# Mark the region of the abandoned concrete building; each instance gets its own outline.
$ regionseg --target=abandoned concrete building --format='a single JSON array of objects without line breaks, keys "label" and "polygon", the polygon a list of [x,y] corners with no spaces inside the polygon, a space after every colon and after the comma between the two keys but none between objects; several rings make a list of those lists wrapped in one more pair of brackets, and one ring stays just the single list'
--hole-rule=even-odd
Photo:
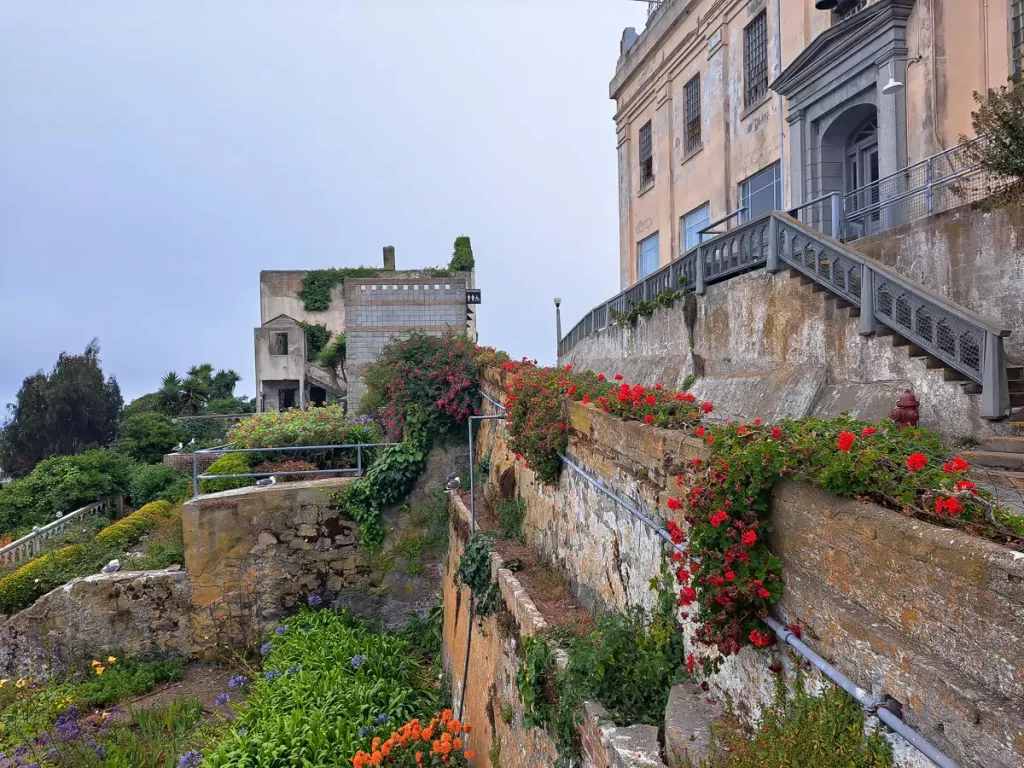
[{"label": "abandoned concrete building", "polygon": [[[476,310],[481,298],[473,272],[448,272],[444,270],[396,270],[395,248],[384,247],[383,267],[378,271],[363,269],[358,272],[367,276],[338,278],[330,287],[326,308],[310,309],[303,290],[311,271],[261,271],[260,276],[260,301],[261,325],[254,331],[258,412],[322,405],[346,399],[350,410],[355,410],[363,393],[362,373],[389,340],[416,331],[434,335],[460,331],[477,340]],[[324,326],[332,339],[344,334],[346,350],[344,365],[333,371],[318,362],[309,345],[308,326]]]}]

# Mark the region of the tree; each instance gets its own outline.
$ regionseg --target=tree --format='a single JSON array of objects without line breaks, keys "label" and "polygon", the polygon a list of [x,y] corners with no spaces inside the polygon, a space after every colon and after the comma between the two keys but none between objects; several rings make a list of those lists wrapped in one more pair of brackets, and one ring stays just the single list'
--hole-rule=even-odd
[{"label": "tree", "polygon": [[242,379],[241,375],[231,369],[217,371],[212,378],[210,388],[209,397],[211,401],[228,399],[234,397],[234,390],[236,386]]},{"label": "tree", "polygon": [[162,377],[160,390],[156,393],[159,410],[166,415],[173,416],[180,415],[182,404],[182,381],[175,372],[169,372]]},{"label": "tree", "polygon": [[344,333],[339,333],[335,338],[321,349],[316,358],[317,363],[329,371],[336,386],[340,387],[339,378],[347,384],[347,377],[345,369],[346,353],[346,337]]},{"label": "tree", "polygon": [[185,440],[185,431],[164,414],[156,412],[134,414],[125,418],[121,426],[120,439],[117,449],[121,452],[144,464],[156,463],[177,444]]},{"label": "tree", "polygon": [[[975,92],[974,97],[979,106],[977,110],[971,113],[973,128],[977,136],[985,138],[967,146],[965,154],[968,162],[979,166],[994,177],[987,190],[991,195],[991,202],[996,205],[1006,204],[1024,196],[1024,83],[1017,79],[1011,81],[1010,85],[990,90],[984,95]],[[968,137],[961,135],[960,142],[969,142]]]},{"label": "tree", "polygon": [[449,267],[452,271],[474,271],[475,263],[469,236],[463,236],[455,237],[453,255]]},{"label": "tree", "polygon": [[105,378],[99,363],[99,346],[94,339],[80,356],[61,352],[54,369],[48,373],[39,372],[25,379],[14,404],[8,405],[9,419],[0,431],[0,471],[13,477],[24,477],[42,460],[48,457],[78,454],[91,447],[109,445],[116,435],[123,402],[118,384],[113,376]]}]

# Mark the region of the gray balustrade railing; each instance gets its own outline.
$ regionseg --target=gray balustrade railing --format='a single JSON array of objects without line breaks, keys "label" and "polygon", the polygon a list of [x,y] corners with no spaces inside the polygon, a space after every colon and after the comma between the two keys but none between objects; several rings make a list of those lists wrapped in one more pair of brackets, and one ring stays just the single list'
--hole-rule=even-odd
[{"label": "gray balustrade railing", "polygon": [[[654,298],[657,287],[680,285],[679,276],[685,275],[698,294],[704,294],[707,285],[764,266],[771,272],[790,266],[860,309],[860,332],[864,335],[874,334],[880,322],[969,379],[982,385],[981,416],[992,420],[1004,417],[1010,405],[1003,340],[1011,330],[994,321],[973,313],[856,251],[789,215],[776,210],[700,244],[588,314],[559,342],[559,355],[566,354],[585,337],[609,325],[612,310],[624,311],[635,297]],[[838,203],[830,200],[830,210],[836,210]],[[805,205],[821,205],[820,199]],[[800,208],[790,212],[800,216]]]},{"label": "gray balustrade railing", "polygon": [[74,523],[89,515],[103,513],[107,507],[107,502],[95,502],[67,514],[44,526],[36,528],[30,533],[0,548],[0,568],[23,564],[42,553],[50,541],[69,532]]},{"label": "gray balustrade railing", "polygon": [[985,199],[1006,183],[1007,179],[983,170],[977,164],[976,151],[990,141],[989,137],[981,136],[946,150],[847,194],[843,198],[843,240],[850,241],[874,234],[969,203]]}]

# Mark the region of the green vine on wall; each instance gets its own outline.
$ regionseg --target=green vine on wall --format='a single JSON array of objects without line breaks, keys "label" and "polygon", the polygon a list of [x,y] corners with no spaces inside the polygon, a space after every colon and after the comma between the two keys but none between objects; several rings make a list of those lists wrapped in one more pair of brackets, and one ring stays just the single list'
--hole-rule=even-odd
[{"label": "green vine on wall", "polygon": [[325,324],[316,324],[304,322],[298,322],[298,326],[304,331],[306,339],[306,360],[311,361],[316,360],[322,349],[330,342],[332,334]]},{"label": "green vine on wall", "polygon": [[449,265],[449,270],[456,272],[470,272],[474,270],[475,266],[475,262],[469,236],[462,235],[455,238],[454,244],[453,255]]},{"label": "green vine on wall", "polygon": [[495,613],[501,605],[502,598],[498,586],[492,578],[491,564],[492,540],[487,534],[477,533],[469,538],[459,564],[458,576],[462,583],[470,589],[475,599],[475,611],[478,616],[484,617]]},{"label": "green vine on wall", "polygon": [[671,308],[677,300],[683,297],[689,291],[686,287],[687,281],[686,277],[681,275],[678,282],[684,287],[679,289],[667,288],[651,299],[630,303],[630,309],[624,312],[610,309],[610,317],[613,323],[619,327],[634,327],[639,317],[650,317],[658,308]]},{"label": "green vine on wall", "polygon": [[322,270],[313,270],[306,273],[298,296],[303,300],[305,311],[327,311],[331,305],[331,292],[335,285],[342,284],[346,278],[368,278],[377,277],[381,270],[368,267],[351,267],[349,268],[333,268]]}]

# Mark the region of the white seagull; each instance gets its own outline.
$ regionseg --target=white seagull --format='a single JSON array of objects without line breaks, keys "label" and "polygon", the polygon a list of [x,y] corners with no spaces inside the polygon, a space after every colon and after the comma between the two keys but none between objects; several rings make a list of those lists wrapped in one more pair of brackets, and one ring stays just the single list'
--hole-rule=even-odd
[{"label": "white seagull", "polygon": [[190,446],[194,446],[196,442],[195,438],[193,437],[188,444]]},{"label": "white seagull", "polygon": [[121,566],[119,560],[114,559],[101,569],[101,573],[108,574],[113,573],[120,570]]},{"label": "white seagull", "polygon": [[62,510],[58,510],[55,514],[55,519],[57,520],[61,519],[64,515],[64,513]]},{"label": "white seagull", "polygon": [[184,447],[182,442],[179,442],[173,447],[172,452],[177,452],[181,451],[183,447]]},{"label": "white seagull", "polygon": [[446,490],[452,492],[460,488],[460,477],[455,477],[448,481],[446,485]]},{"label": "white seagull", "polygon": [[260,487],[266,487],[273,486],[276,482],[276,476],[271,476],[269,477],[260,479],[256,481],[256,485]]}]

